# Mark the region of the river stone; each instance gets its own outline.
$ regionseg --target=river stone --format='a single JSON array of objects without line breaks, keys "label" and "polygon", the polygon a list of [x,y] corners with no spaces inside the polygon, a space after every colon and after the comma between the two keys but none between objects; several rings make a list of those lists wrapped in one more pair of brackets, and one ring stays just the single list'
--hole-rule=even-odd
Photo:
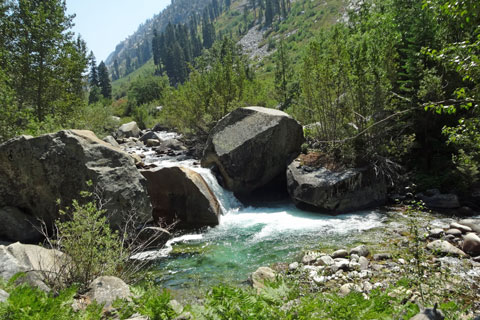
[{"label": "river stone", "polygon": [[468,233],[465,237],[464,235],[463,251],[473,256],[480,255],[480,237],[473,233]]},{"label": "river stone", "polygon": [[0,303],[6,302],[8,300],[9,296],[9,294],[5,291],[1,289],[0,290]]},{"label": "river stone", "polygon": [[456,237],[460,236],[462,235],[462,231],[461,231],[457,229],[450,229],[445,232],[446,235],[452,235]]},{"label": "river stone", "polygon": [[154,140],[161,141],[161,140],[157,133],[153,131],[149,131],[147,132],[138,139],[143,142],[145,142],[149,140]]},{"label": "river stone", "polygon": [[120,126],[116,133],[116,138],[119,139],[126,138],[130,138],[132,137],[137,138],[140,136],[141,132],[136,122],[132,121],[133,122],[126,123]]},{"label": "river stone", "polygon": [[118,299],[125,300],[131,300],[132,294],[128,286],[124,281],[116,277],[110,276],[104,276],[96,278],[89,286],[89,289],[85,296],[91,301],[95,301],[100,304],[104,305],[104,309],[109,309],[112,305],[114,301]]},{"label": "river stone", "polygon": [[312,264],[322,255],[318,252],[317,252],[311,251],[313,252],[308,252],[304,255],[302,259],[302,263],[306,265]]},{"label": "river stone", "polygon": [[153,139],[149,139],[145,141],[145,145],[148,147],[153,147],[160,146],[161,142],[159,140]]},{"label": "river stone", "polygon": [[457,229],[461,231],[464,233],[472,232],[472,229],[470,227],[463,225],[462,225],[458,223],[454,222],[450,224],[450,228],[453,229]]},{"label": "river stone", "polygon": [[331,257],[335,259],[336,258],[344,258],[348,256],[348,254],[347,250],[343,249],[339,249],[332,253]]},{"label": "river stone", "polygon": [[276,275],[275,271],[268,267],[259,267],[256,271],[251,274],[250,281],[253,287],[257,289],[261,289],[265,288],[265,281],[273,281],[276,279]]},{"label": "river stone", "polygon": [[461,250],[457,248],[448,242],[446,241],[440,240],[436,240],[432,242],[430,242],[427,246],[427,248],[435,253],[446,255],[460,256],[464,256],[467,254]]},{"label": "river stone", "polygon": [[297,270],[299,267],[299,263],[297,262],[293,262],[289,264],[289,271],[293,272]]},{"label": "river stone", "polygon": [[211,132],[208,138],[201,163],[203,167],[216,167],[222,176],[224,186],[238,195],[249,195],[255,190],[265,186],[279,177],[284,177],[287,166],[301,151],[301,146],[304,141],[302,126],[290,116],[282,111],[260,107],[248,107],[234,110],[218,122]]},{"label": "river stone", "polygon": [[391,254],[387,253],[381,253],[377,254],[374,254],[373,258],[375,261],[388,260],[392,258]]},{"label": "river stone", "polygon": [[350,250],[350,254],[356,254],[359,256],[367,257],[370,253],[370,252],[367,246],[365,245],[360,245]]},{"label": "river stone", "polygon": [[59,206],[56,200],[61,199],[61,207],[70,206],[73,199],[80,199],[80,192],[88,189],[86,182],[91,180],[93,184],[100,192],[105,204],[103,209],[107,210],[110,224],[115,228],[121,228],[127,218],[134,216],[134,220],[143,223],[151,220],[151,206],[146,187],[146,181],[137,170],[131,157],[124,152],[97,138],[91,131],[77,130],[64,130],[56,133],[44,135],[34,138],[26,136],[21,136],[0,144],[0,207],[10,206],[18,208],[35,219],[42,219],[49,227],[59,216]]},{"label": "river stone", "polygon": [[358,262],[360,265],[360,270],[368,270],[369,265],[369,261],[368,259],[364,257],[360,257],[358,261]]},{"label": "river stone", "polygon": [[323,167],[306,169],[298,158],[288,166],[287,173],[287,185],[289,194],[298,208],[316,212],[335,214],[355,211],[375,206],[382,205],[386,200],[386,185],[383,178],[377,175],[373,169],[369,168],[358,168],[339,171],[332,171]]},{"label": "river stone", "polygon": [[433,238],[439,238],[444,235],[444,230],[440,228],[435,228],[431,230],[430,231],[428,237]]},{"label": "river stone", "polygon": [[463,219],[458,222],[459,224],[470,227],[472,230],[478,234],[480,234],[480,219]]},{"label": "river stone", "polygon": [[163,221],[169,224],[178,220],[179,224],[178,226],[184,228],[196,228],[206,226],[213,226],[218,225],[220,216],[223,212],[215,195],[201,175],[190,169],[183,167],[171,167],[167,168],[156,168],[140,171],[143,176],[148,180],[148,190],[153,206],[153,216],[155,221],[159,222]]},{"label": "river stone", "polygon": [[321,257],[317,259],[317,264],[324,266],[329,266],[334,264],[335,263],[332,257],[328,256],[321,256]]},{"label": "river stone", "polygon": [[0,225],[0,238],[7,239],[13,241],[20,241],[24,243],[37,243],[43,239],[43,236],[39,230],[41,230],[41,225],[39,221],[35,219],[30,215],[25,214],[24,212],[17,208],[11,207],[0,208],[0,221],[3,221]]},{"label": "river stone", "polygon": [[334,259],[334,264],[330,266],[331,271],[335,273],[336,272],[339,270],[341,270],[348,271],[350,263],[351,262],[347,259],[341,258],[338,258]]}]

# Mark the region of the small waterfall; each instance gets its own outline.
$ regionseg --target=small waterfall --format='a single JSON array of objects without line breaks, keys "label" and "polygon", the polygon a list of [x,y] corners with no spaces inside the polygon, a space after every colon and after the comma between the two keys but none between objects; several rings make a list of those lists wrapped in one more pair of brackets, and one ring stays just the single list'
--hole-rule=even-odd
[{"label": "small waterfall", "polygon": [[[204,285],[208,285],[220,279],[227,281],[242,281],[258,267],[280,261],[285,262],[292,261],[300,251],[317,248],[320,242],[324,245],[347,245],[359,240],[363,232],[381,226],[387,217],[375,210],[337,216],[331,216],[305,212],[298,209],[290,202],[261,207],[244,207],[233,194],[220,186],[211,170],[201,167],[197,161],[191,159],[178,161],[176,157],[158,156],[154,150],[135,148],[135,152],[145,155],[145,163],[162,167],[183,166],[199,173],[204,179],[217,197],[225,213],[217,227],[204,229],[201,233],[183,234],[168,241],[163,249],[141,253],[131,258],[139,259],[156,260],[157,268],[163,272],[160,280],[165,286],[175,288],[191,285],[191,278],[201,278]],[[163,139],[180,137],[173,133],[163,132],[158,135]],[[176,247],[179,254],[171,255],[172,250]]]}]

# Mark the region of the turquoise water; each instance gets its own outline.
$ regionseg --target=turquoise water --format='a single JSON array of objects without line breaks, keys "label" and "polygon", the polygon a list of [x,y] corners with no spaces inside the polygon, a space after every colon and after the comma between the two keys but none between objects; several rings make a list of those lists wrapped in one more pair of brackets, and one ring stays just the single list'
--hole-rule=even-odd
[{"label": "turquoise water", "polygon": [[159,275],[157,279],[164,287],[175,289],[205,287],[218,283],[240,283],[246,281],[249,274],[261,266],[267,266],[274,263],[289,263],[299,259],[303,251],[328,247],[337,247],[348,246],[357,242],[365,231],[382,226],[386,216],[379,211],[366,211],[336,216],[323,215],[301,211],[290,202],[271,204],[264,207],[243,207],[232,193],[221,188],[210,170],[200,167],[192,160],[179,162],[174,159],[158,158],[154,152],[143,152],[146,156],[146,162],[162,166],[185,166],[201,174],[218,198],[224,212],[219,225],[194,234],[179,234],[169,241],[164,249],[158,251],[146,253],[146,257],[155,261],[154,266]]},{"label": "turquoise water", "polygon": [[384,216],[381,212],[370,211],[333,217],[300,211],[291,204],[278,204],[267,208],[247,208],[229,211],[223,218],[219,226],[206,230],[201,233],[184,235],[172,246],[170,252],[156,261],[155,267],[162,272],[158,280],[166,287],[174,289],[205,286],[215,283],[237,283],[245,281],[250,273],[256,270],[260,266],[267,266],[271,264],[280,262],[289,263],[294,261],[300,257],[302,251],[327,247],[347,246],[356,242],[364,231],[381,226]]}]

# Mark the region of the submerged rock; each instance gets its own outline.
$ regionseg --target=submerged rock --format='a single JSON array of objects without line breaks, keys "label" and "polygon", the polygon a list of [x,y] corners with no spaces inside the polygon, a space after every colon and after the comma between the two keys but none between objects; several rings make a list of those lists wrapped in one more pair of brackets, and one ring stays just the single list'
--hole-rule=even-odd
[{"label": "submerged rock", "polygon": [[373,169],[365,168],[355,169],[351,169],[335,172],[322,167],[305,170],[301,164],[300,160],[297,159],[288,166],[287,173],[287,179],[288,191],[295,204],[301,209],[325,213],[331,213],[335,214],[359,210],[380,205],[386,201],[386,186],[382,176],[377,176]]},{"label": "submerged rock", "polygon": [[214,226],[218,224],[222,210],[216,197],[201,175],[194,171],[183,167],[172,167],[168,168],[157,168],[146,170],[141,170],[142,175],[148,180],[148,190],[153,206],[153,215],[156,222],[163,221],[167,223],[172,223],[178,219],[181,227],[194,228],[206,226]]},{"label": "submerged rock", "polygon": [[121,228],[126,218],[134,215],[139,224],[151,220],[151,207],[146,188],[146,181],[136,168],[133,159],[126,153],[97,138],[91,131],[73,130],[64,130],[56,133],[44,135],[34,138],[26,136],[17,137],[0,145],[0,207],[9,206],[19,208],[26,214],[36,219],[42,219],[49,227],[59,216],[59,206],[56,200],[60,199],[62,207],[70,206],[73,199],[79,199],[81,191],[88,190],[86,182],[91,180],[93,184],[100,192],[105,204],[104,208],[109,212],[109,221],[114,228]]},{"label": "submerged rock", "polygon": [[255,190],[265,186],[280,176],[284,178],[286,168],[289,162],[295,158],[300,152],[304,140],[302,126],[287,114],[277,110],[258,107],[248,107],[235,110],[220,120],[211,132],[205,148],[202,160],[202,167],[216,167],[222,176],[224,186],[238,195],[249,195]]}]

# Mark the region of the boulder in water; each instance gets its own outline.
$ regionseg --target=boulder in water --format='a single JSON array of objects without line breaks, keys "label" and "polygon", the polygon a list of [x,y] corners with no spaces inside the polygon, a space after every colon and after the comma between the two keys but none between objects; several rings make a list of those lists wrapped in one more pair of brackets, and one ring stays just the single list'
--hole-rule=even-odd
[{"label": "boulder in water", "polygon": [[136,138],[140,137],[141,133],[141,131],[135,121],[131,121],[133,122],[126,123],[120,126],[116,133],[116,138],[119,139],[124,138],[128,138],[132,137]]},{"label": "boulder in water", "polygon": [[157,222],[162,221],[169,223],[179,220],[179,227],[193,228],[218,225],[219,221],[219,217],[222,213],[220,205],[216,197],[201,175],[194,171],[183,167],[172,167],[168,168],[157,168],[146,170],[140,170],[148,182],[148,190],[153,206],[153,214],[154,218]]},{"label": "boulder in water", "polygon": [[381,205],[386,202],[386,186],[384,180],[381,176],[377,176],[373,169],[367,167],[363,168],[350,169],[339,171],[332,171],[324,167],[314,168],[308,167],[308,170],[302,166],[300,160],[297,159],[288,166],[287,173],[287,183],[288,191],[295,204],[301,209],[318,212],[336,214],[354,211],[376,206]]},{"label": "boulder in water", "polygon": [[133,159],[124,152],[99,139],[91,131],[65,130],[56,133],[44,135],[34,138],[26,136],[17,137],[0,145],[0,207],[10,206],[18,208],[34,219],[42,219],[49,227],[59,216],[59,206],[56,200],[60,199],[62,206],[70,206],[73,199],[80,199],[79,193],[88,189],[86,183],[89,179],[100,190],[103,200],[107,201],[104,207],[109,213],[109,221],[114,228],[121,228],[127,218],[134,214],[137,222],[144,223],[151,220],[151,206],[146,187],[146,181],[136,168]]},{"label": "boulder in water", "polygon": [[285,113],[277,110],[259,107],[238,108],[220,120],[210,133],[203,155],[202,162],[202,167],[216,167],[223,178],[224,186],[238,195],[249,194],[253,191],[266,185],[279,176],[284,177],[286,168],[289,162],[299,154],[304,140],[302,127],[298,122]]}]

